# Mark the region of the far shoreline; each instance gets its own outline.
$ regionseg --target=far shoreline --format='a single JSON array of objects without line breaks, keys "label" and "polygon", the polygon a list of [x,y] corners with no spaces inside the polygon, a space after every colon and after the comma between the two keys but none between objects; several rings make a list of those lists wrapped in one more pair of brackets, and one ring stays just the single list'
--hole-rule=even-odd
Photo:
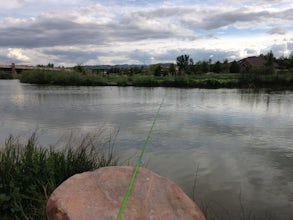
[{"label": "far shoreline", "polygon": [[243,89],[263,89],[286,90],[293,90],[293,73],[289,72],[278,72],[273,74],[233,73],[215,73],[193,74],[168,75],[162,76],[158,76],[147,74],[138,74],[126,75],[112,74],[106,75],[87,73],[83,74],[75,72],[49,71],[36,70],[32,71],[27,71],[19,75],[20,82],[25,83],[44,85],[76,86],[124,86],[147,87],[163,87],[186,88],[218,89],[220,88]]}]

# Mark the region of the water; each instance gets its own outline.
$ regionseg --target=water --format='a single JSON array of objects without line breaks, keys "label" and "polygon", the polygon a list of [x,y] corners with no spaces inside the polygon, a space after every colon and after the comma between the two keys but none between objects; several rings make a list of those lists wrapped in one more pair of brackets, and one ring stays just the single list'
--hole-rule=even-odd
[{"label": "water", "polygon": [[125,87],[51,87],[20,84],[17,80],[9,81],[0,80],[0,140],[1,144],[10,134],[24,136],[28,136],[38,128],[39,140],[42,144],[55,143],[62,135],[72,131],[83,132],[91,131],[102,128],[106,130],[120,129],[115,142],[115,149],[122,159],[130,158],[129,164],[134,164],[147,135],[155,114],[163,96],[166,96],[159,116],[144,157],[144,164],[150,169],[176,182],[188,195],[192,197],[195,182],[195,194],[196,200],[199,204],[203,201],[223,216],[227,218],[235,219],[239,218],[242,206],[248,216],[250,211],[257,216],[264,217],[266,213],[273,213],[273,219],[293,219],[293,92],[288,91],[271,93],[232,89],[207,90],[203,89],[145,88]]}]

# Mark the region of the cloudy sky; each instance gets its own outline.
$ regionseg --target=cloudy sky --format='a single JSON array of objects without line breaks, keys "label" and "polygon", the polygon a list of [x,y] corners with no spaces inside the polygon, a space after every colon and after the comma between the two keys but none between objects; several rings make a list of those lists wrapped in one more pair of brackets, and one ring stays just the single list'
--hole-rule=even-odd
[{"label": "cloudy sky", "polygon": [[293,0],[247,0],[243,1],[227,0],[207,0],[203,1],[193,0],[180,1],[176,0],[169,1],[151,0],[109,0],[105,1],[89,0],[1,0],[0,25],[0,64],[9,64],[13,62],[17,64],[41,64],[54,63],[55,67],[59,65],[70,66],[78,64],[149,64],[161,62],[175,62],[177,56],[188,53],[195,61],[212,59],[214,61],[227,59],[232,60],[267,52],[271,49],[277,58],[282,55],[288,56],[293,49]]}]

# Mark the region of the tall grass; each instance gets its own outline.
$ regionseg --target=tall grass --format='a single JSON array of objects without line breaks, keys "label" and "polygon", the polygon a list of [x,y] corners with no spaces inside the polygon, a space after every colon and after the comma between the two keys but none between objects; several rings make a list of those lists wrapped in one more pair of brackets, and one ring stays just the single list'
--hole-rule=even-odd
[{"label": "tall grass", "polygon": [[86,73],[82,74],[78,72],[70,71],[44,70],[40,69],[38,70],[31,70],[23,72],[20,77],[20,81],[24,83],[41,84],[62,85],[85,86],[140,86],[153,87],[157,86],[189,88],[265,88],[280,89],[293,89],[293,74],[290,72],[280,72],[272,74],[263,74],[258,72],[252,73],[237,74],[221,73],[200,74],[194,75],[161,76],[134,74],[136,75],[117,75],[113,74],[104,76],[90,73]]},{"label": "tall grass", "polygon": [[90,86],[100,86],[107,85],[106,80],[107,79],[99,75],[89,74],[82,74],[78,72],[72,71],[46,70],[40,69],[36,69],[38,70],[28,70],[23,72],[20,76],[20,81],[24,83],[39,84],[61,85],[63,85],[68,86],[66,85],[75,86],[83,86],[81,85]]},{"label": "tall grass", "polygon": [[257,72],[240,74],[222,73],[215,73],[191,75],[163,76],[145,75],[138,74],[132,75],[114,75],[114,74],[105,76],[89,73],[82,74],[78,72],[70,71],[44,70],[40,69],[38,70],[29,70],[22,73],[20,77],[20,81],[25,83],[40,84],[62,85],[83,86],[140,86],[153,87],[157,86],[189,88],[213,88],[211,89],[220,88],[261,88],[284,89],[293,89],[293,76],[292,72],[288,72],[269,74],[265,74]]},{"label": "tall grass", "polygon": [[102,140],[100,133],[96,134],[85,134],[78,142],[70,140],[64,145],[62,151],[53,146],[45,147],[40,146],[37,141],[35,132],[24,144],[20,143],[19,139],[11,136],[5,141],[5,146],[0,151],[0,213],[1,219],[46,219],[45,211],[46,201],[55,188],[65,180],[74,174],[95,169],[106,166],[116,165],[118,161],[113,152],[113,140],[110,138]]},{"label": "tall grass", "polygon": [[0,79],[13,79],[14,78],[12,73],[10,73],[0,72]]}]

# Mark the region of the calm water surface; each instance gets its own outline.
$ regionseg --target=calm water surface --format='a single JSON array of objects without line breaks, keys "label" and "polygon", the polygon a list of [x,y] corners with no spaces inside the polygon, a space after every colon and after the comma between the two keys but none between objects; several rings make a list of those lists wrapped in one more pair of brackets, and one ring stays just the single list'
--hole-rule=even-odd
[{"label": "calm water surface", "polygon": [[0,142],[3,143],[9,134],[28,136],[38,128],[39,140],[42,144],[54,144],[62,135],[72,131],[85,132],[102,128],[107,129],[120,129],[115,142],[115,149],[122,159],[132,157],[129,163],[135,163],[138,154],[143,144],[157,109],[163,97],[166,96],[144,158],[145,163],[148,168],[164,176],[168,177],[178,184],[188,195],[192,196],[195,176],[197,176],[195,192],[197,203],[203,201],[223,216],[229,216],[233,219],[238,219],[241,204],[247,213],[251,210],[255,215],[263,216],[267,213],[273,213],[275,219],[293,219],[293,92],[266,93],[232,89],[207,90],[203,89],[145,88],[125,87],[50,87],[21,84],[16,80],[10,81],[0,80]]}]

